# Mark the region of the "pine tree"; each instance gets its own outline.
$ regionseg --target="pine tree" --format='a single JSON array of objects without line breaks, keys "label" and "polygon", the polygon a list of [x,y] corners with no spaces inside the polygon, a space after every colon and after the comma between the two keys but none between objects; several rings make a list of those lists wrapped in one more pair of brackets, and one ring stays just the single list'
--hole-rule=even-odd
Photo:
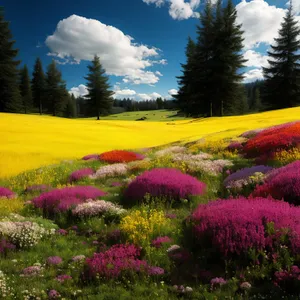
[{"label": "pine tree", "polygon": [[88,66],[89,72],[85,78],[88,82],[87,84],[88,94],[85,96],[87,100],[87,104],[89,111],[93,116],[97,115],[97,120],[99,120],[101,114],[109,112],[112,108],[113,98],[112,99],[113,92],[109,90],[110,88],[108,83],[108,79],[105,75],[105,71],[102,67],[100,62],[100,58],[96,55],[95,55],[91,65]]},{"label": "pine tree", "polygon": [[176,77],[178,80],[179,89],[178,94],[174,96],[177,101],[180,110],[186,114],[187,116],[192,113],[191,105],[192,107],[190,99],[191,100],[193,96],[192,93],[193,93],[192,89],[193,79],[193,61],[195,53],[196,46],[194,41],[189,37],[188,36],[188,41],[186,49],[186,53],[187,60],[186,64],[181,64],[183,74],[180,76]]},{"label": "pine tree", "polygon": [[64,116],[68,118],[76,118],[77,116],[77,104],[75,96],[72,94],[67,96],[67,101],[64,112]]},{"label": "pine tree", "polygon": [[26,63],[23,68],[20,71],[20,80],[19,87],[21,95],[22,100],[22,104],[23,108],[25,114],[27,114],[32,107],[33,106],[32,99],[32,94],[30,82],[30,79],[27,66],[26,67]]},{"label": "pine tree", "polygon": [[225,8],[221,9],[221,0],[217,2],[216,18],[214,24],[214,29],[215,33],[213,49],[213,56],[211,60],[212,70],[212,79],[214,90],[212,90],[215,114],[222,116],[225,114],[232,114],[236,113],[236,106],[239,101],[239,83],[243,80],[243,75],[239,73],[239,69],[244,67],[246,61],[241,53],[243,46],[243,32],[241,29],[242,24],[236,24],[237,14],[236,9],[231,0],[229,0]]},{"label": "pine tree", "polygon": [[15,60],[19,50],[13,48],[15,41],[11,40],[12,36],[11,32],[9,28],[9,22],[4,20],[4,11],[3,7],[0,7],[0,111],[5,112],[21,112],[22,108],[21,98],[19,89],[18,84],[18,72],[17,67],[20,63],[20,61]]},{"label": "pine tree", "polygon": [[32,85],[33,103],[35,107],[38,107],[40,115],[42,115],[45,104],[45,92],[46,88],[45,75],[43,71],[41,59],[37,57],[34,67],[33,75],[32,80]]},{"label": "pine tree", "polygon": [[262,108],[262,106],[260,94],[260,90],[258,86],[257,86],[255,90],[254,97],[253,107],[254,111],[260,111]]},{"label": "pine tree", "polygon": [[62,78],[61,72],[57,69],[55,61],[53,60],[48,67],[46,76],[46,80],[47,104],[49,108],[49,109],[53,116],[55,116],[60,115],[63,111],[65,107],[67,101],[68,95],[68,93],[66,89],[66,85]]},{"label": "pine tree", "polygon": [[279,37],[274,39],[275,41],[274,45],[270,45],[272,51],[268,51],[269,58],[269,67],[263,68],[265,83],[265,92],[264,97],[266,102],[271,105],[271,109],[277,109],[294,106],[300,103],[299,99],[300,87],[300,63],[299,65],[300,54],[297,53],[300,48],[300,42],[299,38],[300,30],[298,23],[293,14],[292,5],[290,5],[282,23],[279,32]]}]

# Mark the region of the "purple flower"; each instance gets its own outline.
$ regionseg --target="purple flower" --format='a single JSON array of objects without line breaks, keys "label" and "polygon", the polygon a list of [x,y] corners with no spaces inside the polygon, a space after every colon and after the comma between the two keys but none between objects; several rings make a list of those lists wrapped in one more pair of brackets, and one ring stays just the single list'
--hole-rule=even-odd
[{"label": "purple flower", "polygon": [[61,295],[55,290],[50,290],[48,293],[49,300],[50,299],[57,299],[61,297]]},{"label": "purple flower", "polygon": [[13,250],[17,247],[15,245],[9,242],[5,239],[2,239],[0,242],[0,253],[7,253],[8,250]]},{"label": "purple flower", "polygon": [[57,265],[61,264],[63,260],[62,259],[61,257],[57,256],[50,256],[52,257],[48,257],[47,260],[47,264],[50,265]]},{"label": "purple flower", "polygon": [[28,267],[24,269],[23,268],[22,274],[23,276],[27,277],[36,276],[38,275],[42,272],[43,268],[42,270],[41,266],[31,266],[29,267]]},{"label": "purple flower", "polygon": [[156,266],[152,267],[149,267],[148,270],[148,274],[151,275],[160,275],[164,274],[164,269],[159,267],[155,267]]},{"label": "purple flower", "polygon": [[161,237],[157,237],[157,238],[153,240],[151,244],[156,248],[160,248],[161,247],[163,243],[170,243],[173,241],[167,236],[163,236]]},{"label": "purple flower", "polygon": [[69,275],[65,274],[63,275],[58,275],[56,278],[56,280],[60,282],[61,283],[65,282],[66,280],[70,280],[73,278]]},{"label": "purple flower", "polygon": [[93,174],[94,174],[94,170],[91,168],[84,168],[79,170],[78,170],[71,173],[69,180],[71,182],[79,181],[80,180]]},{"label": "purple flower", "polygon": [[227,283],[227,282],[224,278],[220,277],[216,277],[216,278],[211,279],[210,284],[211,282],[212,287],[219,286],[221,286]]},{"label": "purple flower", "polygon": [[9,189],[4,187],[0,187],[0,198],[12,198],[16,196],[14,192],[13,192]]},{"label": "purple flower", "polygon": [[67,235],[68,233],[68,231],[64,229],[58,229],[56,232],[57,234],[62,235]]},{"label": "purple flower", "polygon": [[243,147],[241,143],[237,141],[235,141],[231,142],[228,146],[227,149],[231,151],[239,150],[243,149]]}]

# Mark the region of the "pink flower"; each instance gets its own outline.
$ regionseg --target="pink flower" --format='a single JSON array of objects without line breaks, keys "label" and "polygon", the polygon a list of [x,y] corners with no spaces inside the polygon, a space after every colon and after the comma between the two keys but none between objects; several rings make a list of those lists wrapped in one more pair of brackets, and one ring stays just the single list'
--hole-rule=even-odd
[{"label": "pink flower", "polygon": [[13,192],[9,189],[4,187],[0,187],[0,198],[12,198],[16,196],[14,192]]},{"label": "pink flower", "polygon": [[71,182],[79,181],[80,180],[93,174],[94,172],[94,170],[90,168],[84,168],[79,170],[78,170],[71,173],[69,180]]},{"label": "pink flower", "polygon": [[70,280],[73,278],[69,275],[65,274],[63,275],[58,275],[56,278],[56,280],[62,283],[68,280]]},{"label": "pink flower", "polygon": [[156,248],[160,248],[161,247],[163,243],[170,243],[173,241],[167,236],[163,236],[161,237],[157,237],[157,238],[153,240],[151,244]]},{"label": "pink flower", "polygon": [[62,263],[63,261],[61,257],[57,256],[50,256],[52,257],[48,257],[47,260],[47,264],[50,265],[58,265]]},{"label": "pink flower", "polygon": [[49,291],[48,294],[49,299],[57,299],[61,297],[61,296],[57,291],[52,289],[52,290]]}]

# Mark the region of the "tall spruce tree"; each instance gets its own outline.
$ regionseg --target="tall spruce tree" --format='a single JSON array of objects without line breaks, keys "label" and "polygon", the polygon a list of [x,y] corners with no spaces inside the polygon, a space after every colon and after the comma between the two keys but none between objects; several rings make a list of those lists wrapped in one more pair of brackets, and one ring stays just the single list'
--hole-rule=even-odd
[{"label": "tall spruce tree", "polygon": [[27,66],[26,63],[23,68],[20,71],[20,80],[19,87],[21,95],[22,101],[23,110],[26,115],[30,110],[31,110],[33,105],[32,100],[32,93],[31,88],[30,79]]},{"label": "tall spruce tree", "polygon": [[265,89],[264,98],[265,102],[269,104],[271,109],[277,109],[295,106],[300,103],[300,65],[299,63],[300,55],[298,51],[300,48],[300,42],[299,38],[300,30],[298,23],[293,14],[292,5],[291,4],[282,23],[279,32],[279,37],[274,39],[275,43],[271,47],[271,51],[268,51],[269,59],[269,67],[263,68],[265,83]]},{"label": "tall spruce tree", "polygon": [[100,62],[100,58],[96,55],[95,55],[91,65],[88,66],[89,73],[85,78],[87,81],[87,85],[88,93],[85,97],[87,100],[87,107],[90,114],[94,116],[97,116],[97,120],[99,120],[101,114],[107,113],[111,110],[113,102],[113,97],[112,99],[113,92],[109,90],[110,88],[108,81],[108,77],[105,76],[105,71],[102,67]]},{"label": "tall spruce tree", "polygon": [[238,112],[237,106],[238,107],[241,99],[239,97],[241,96],[239,83],[243,80],[243,75],[238,71],[243,68],[246,61],[241,53],[243,46],[243,32],[241,29],[242,24],[236,24],[237,12],[232,0],[228,0],[227,5],[221,10],[221,0],[217,1],[216,16],[214,24],[214,30],[215,34],[213,47],[213,55],[211,60],[212,70],[212,80],[214,89],[211,94],[213,95],[214,109],[214,114],[221,116],[225,114],[233,114]]},{"label": "tall spruce tree", "polygon": [[18,84],[18,72],[17,67],[21,62],[15,59],[19,51],[13,48],[15,41],[10,39],[13,37],[9,28],[9,22],[4,20],[4,9],[0,5],[0,111],[5,112],[21,112],[22,108],[21,98],[19,89]]},{"label": "tall spruce tree", "polygon": [[77,116],[77,104],[75,96],[72,94],[70,95],[68,95],[66,105],[64,111],[64,116],[68,118],[76,118]]},{"label": "tall spruce tree", "polygon": [[34,106],[38,108],[39,110],[40,115],[42,115],[45,103],[45,94],[46,88],[45,75],[42,67],[42,63],[40,59],[41,58],[37,58],[34,66],[34,70],[32,76],[32,86],[33,102]]},{"label": "tall spruce tree", "polygon": [[188,41],[186,49],[186,53],[187,60],[186,64],[181,64],[182,70],[182,75],[177,77],[179,87],[178,94],[174,96],[177,101],[180,111],[185,112],[183,113],[187,116],[192,113],[191,100],[193,96],[193,88],[192,90],[193,82],[193,76],[194,58],[196,46],[195,42],[188,36]]},{"label": "tall spruce tree", "polygon": [[46,75],[46,84],[47,100],[47,104],[49,108],[49,112],[54,116],[61,115],[63,112],[68,99],[68,91],[66,90],[66,86],[65,81],[62,80],[62,76],[61,72],[57,69],[56,64],[54,60],[52,60],[48,67]]}]

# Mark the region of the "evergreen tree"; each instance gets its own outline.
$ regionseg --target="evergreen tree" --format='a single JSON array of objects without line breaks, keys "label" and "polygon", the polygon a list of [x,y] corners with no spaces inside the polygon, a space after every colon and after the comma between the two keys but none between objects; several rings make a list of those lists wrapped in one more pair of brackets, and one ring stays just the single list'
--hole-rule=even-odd
[{"label": "evergreen tree", "polygon": [[240,114],[245,114],[249,112],[249,108],[247,96],[245,86],[241,84],[238,86],[237,93],[237,97],[236,106],[235,113]]},{"label": "evergreen tree", "polygon": [[30,79],[27,66],[26,67],[26,63],[23,68],[20,71],[20,81],[19,85],[22,101],[23,111],[24,109],[25,114],[29,112],[33,105],[32,100],[32,94],[30,82]]},{"label": "evergreen tree", "polygon": [[221,10],[221,0],[218,0],[217,5],[216,16],[214,24],[214,30],[215,34],[213,46],[213,53],[211,61],[212,71],[212,89],[211,94],[213,95],[214,109],[215,114],[222,116],[225,114],[233,114],[237,112],[236,107],[237,103],[239,103],[240,91],[239,83],[243,80],[243,75],[239,73],[239,69],[243,68],[246,61],[241,53],[243,46],[243,32],[241,29],[242,24],[236,24],[237,12],[232,0],[228,0],[227,5]]},{"label": "evergreen tree", "polygon": [[282,23],[279,32],[279,37],[274,39],[275,41],[274,45],[271,45],[271,51],[268,51],[269,58],[269,67],[263,68],[265,83],[265,92],[264,97],[266,102],[270,105],[272,109],[277,109],[294,106],[300,103],[299,99],[300,87],[300,65],[299,63],[300,55],[298,51],[300,48],[300,42],[299,38],[300,30],[298,23],[293,14],[292,9],[292,5],[290,5]]},{"label": "evergreen tree", "polygon": [[186,54],[187,60],[186,64],[181,64],[182,70],[182,75],[177,77],[178,81],[179,89],[178,94],[174,96],[178,103],[179,109],[187,115],[191,113],[191,100],[193,96],[192,93],[193,93],[192,89],[193,81],[193,61],[195,53],[196,46],[194,41],[189,37],[188,36],[188,41],[186,49]]},{"label": "evergreen tree", "polygon": [[43,111],[45,103],[45,90],[46,88],[45,75],[43,71],[41,59],[37,57],[34,67],[33,75],[32,80],[32,85],[33,103],[35,107],[38,107],[40,115],[44,112]]},{"label": "evergreen tree", "polygon": [[91,65],[88,66],[89,72],[85,78],[88,82],[87,85],[88,93],[85,97],[87,98],[87,104],[90,112],[93,116],[97,115],[97,120],[99,120],[101,114],[106,113],[110,111],[112,106],[113,100],[112,96],[113,92],[109,90],[110,87],[108,83],[108,79],[105,75],[105,71],[102,67],[99,57],[95,55]]},{"label": "evergreen tree", "polygon": [[4,20],[4,9],[0,5],[0,111],[5,112],[21,112],[22,108],[21,98],[19,89],[18,84],[18,73],[17,66],[21,63],[15,59],[19,51],[13,48],[15,41],[11,40],[12,36],[11,32],[9,28],[9,22]]},{"label": "evergreen tree", "polygon": [[46,77],[46,81],[47,103],[50,112],[54,116],[60,115],[63,111],[65,107],[68,97],[68,93],[66,89],[66,85],[62,78],[61,72],[57,69],[55,61],[53,60],[48,67]]},{"label": "evergreen tree", "polygon": [[64,116],[68,118],[76,118],[77,116],[77,104],[75,96],[72,94],[67,96],[67,101],[64,112]]},{"label": "evergreen tree", "polygon": [[262,108],[261,98],[260,95],[260,91],[259,87],[256,87],[254,95],[253,109],[256,111],[260,111]]}]

